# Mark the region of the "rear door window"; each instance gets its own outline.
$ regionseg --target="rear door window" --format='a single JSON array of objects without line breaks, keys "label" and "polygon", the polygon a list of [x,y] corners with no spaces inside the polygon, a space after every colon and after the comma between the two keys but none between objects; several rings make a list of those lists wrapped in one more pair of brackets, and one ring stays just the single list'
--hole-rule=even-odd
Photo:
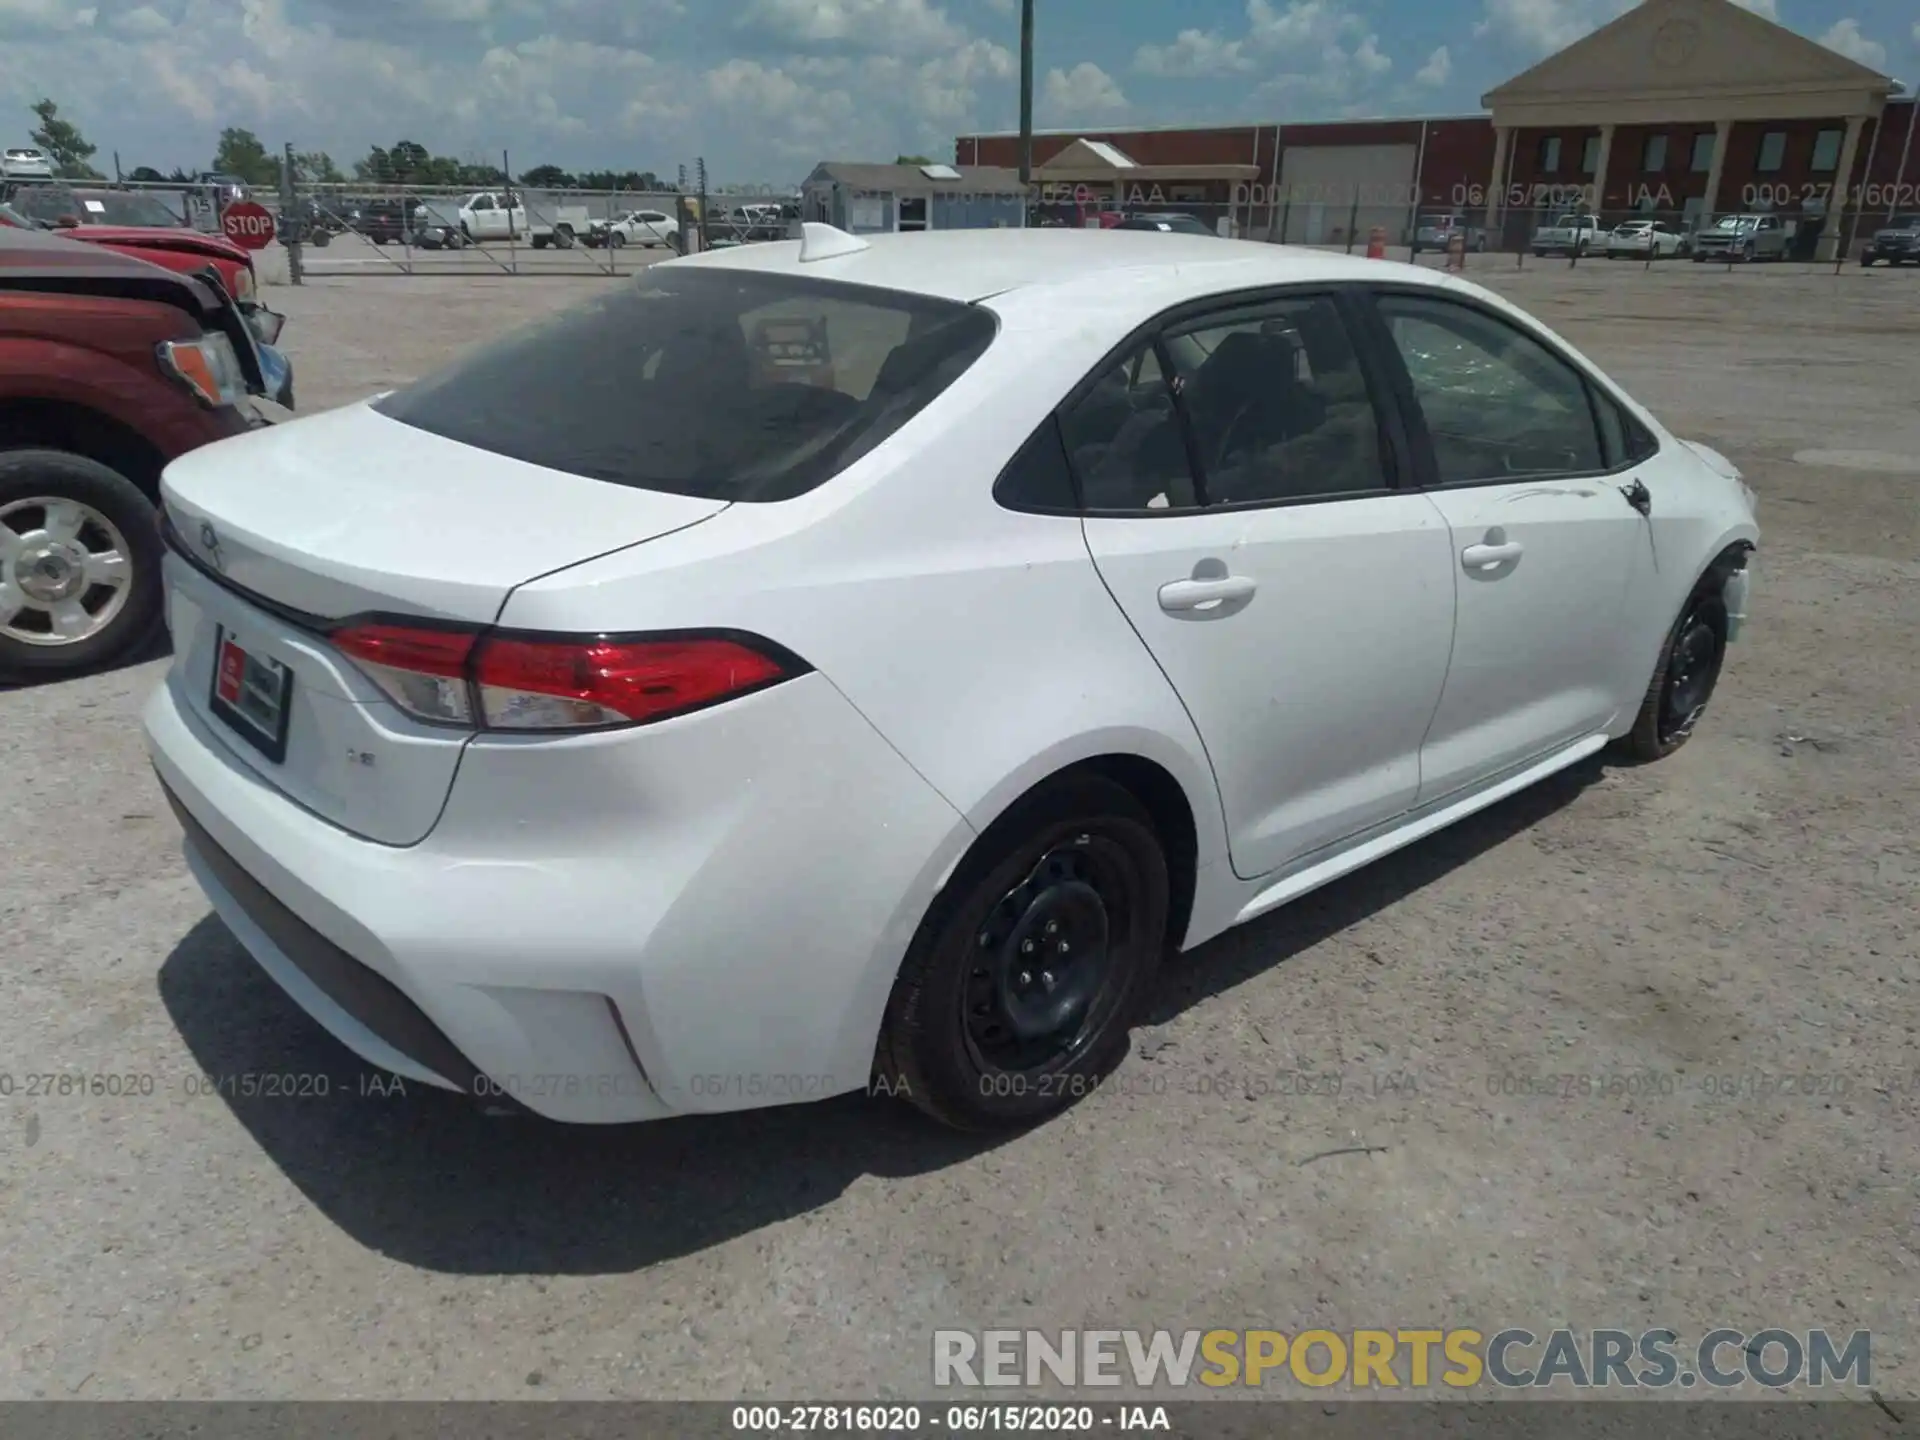
[{"label": "rear door window", "polygon": [[560,471],[629,486],[730,501],[778,501],[812,489],[885,440],[941,393],[985,351],[997,330],[991,313],[980,306],[793,275],[663,267],[604,297],[529,327],[375,403],[386,416],[466,445]]}]

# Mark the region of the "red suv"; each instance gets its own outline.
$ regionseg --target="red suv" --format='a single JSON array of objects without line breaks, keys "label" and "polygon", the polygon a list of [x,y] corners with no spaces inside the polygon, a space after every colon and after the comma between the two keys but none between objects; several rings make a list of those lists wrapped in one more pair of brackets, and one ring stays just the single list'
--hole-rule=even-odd
[{"label": "red suv", "polygon": [[161,469],[180,454],[266,422],[269,411],[254,402],[270,392],[253,331],[231,296],[217,285],[107,249],[36,230],[0,228],[0,673],[10,678],[78,671],[125,657],[152,636],[164,620],[156,507]]}]

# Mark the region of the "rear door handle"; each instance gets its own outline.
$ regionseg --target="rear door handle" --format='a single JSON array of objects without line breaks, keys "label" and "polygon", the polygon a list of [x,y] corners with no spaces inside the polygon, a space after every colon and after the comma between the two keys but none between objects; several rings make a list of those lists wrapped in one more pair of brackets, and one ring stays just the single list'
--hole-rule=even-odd
[{"label": "rear door handle", "polygon": [[1191,611],[1209,603],[1240,601],[1251,597],[1257,589],[1256,581],[1249,577],[1230,575],[1215,579],[1174,581],[1161,586],[1158,592],[1159,607],[1168,612]]},{"label": "rear door handle", "polygon": [[1466,547],[1462,552],[1462,560],[1466,567],[1472,569],[1489,568],[1519,558],[1523,552],[1523,545],[1515,540],[1496,544],[1477,544]]}]

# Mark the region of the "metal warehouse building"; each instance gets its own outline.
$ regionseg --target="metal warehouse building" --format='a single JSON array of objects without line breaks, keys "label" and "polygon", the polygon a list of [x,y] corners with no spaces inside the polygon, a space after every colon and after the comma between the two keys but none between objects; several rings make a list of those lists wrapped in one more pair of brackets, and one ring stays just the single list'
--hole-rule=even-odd
[{"label": "metal warehouse building", "polygon": [[[1663,213],[1690,223],[1733,211],[1772,211],[1793,219],[1799,253],[1830,259],[1844,234],[1834,212],[1859,208],[1863,233],[1892,211],[1920,210],[1920,154],[1914,154],[1916,102],[1894,80],[1725,0],[1649,0],[1487,93],[1482,114],[1325,123],[1036,134],[1033,181],[1042,189],[1067,180],[1118,205],[1232,206],[1243,229],[1296,243],[1340,243],[1379,224],[1403,239],[1418,213],[1454,213],[1487,225],[1500,245],[1520,246],[1533,228],[1565,209],[1590,209],[1612,222],[1632,213]],[[958,163],[1018,166],[1017,134],[960,137]]]}]

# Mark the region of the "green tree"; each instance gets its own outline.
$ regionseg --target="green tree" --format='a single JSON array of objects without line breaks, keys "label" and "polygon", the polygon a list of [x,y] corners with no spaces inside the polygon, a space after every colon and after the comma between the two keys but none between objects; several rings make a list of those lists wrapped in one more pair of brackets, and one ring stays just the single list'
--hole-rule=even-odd
[{"label": "green tree", "polygon": [[29,107],[40,123],[29,135],[35,144],[47,153],[59,175],[66,178],[81,179],[99,179],[104,177],[88,163],[97,150],[96,146],[86,140],[73,123],[58,116],[56,102],[49,98],[44,98]]},{"label": "green tree", "polygon": [[519,180],[523,185],[537,189],[573,188],[578,183],[573,175],[556,165],[543,164],[523,172]]},{"label": "green tree", "polygon": [[938,163],[922,155],[903,155],[896,156],[895,164],[900,165],[926,166]]},{"label": "green tree", "polygon": [[154,167],[146,166],[141,166],[135,168],[127,177],[130,181],[142,183],[163,183],[167,178],[163,173]]},{"label": "green tree", "polygon": [[295,153],[294,164],[297,178],[304,183],[330,185],[343,183],[346,177],[326,151]]},{"label": "green tree", "polygon": [[234,175],[250,186],[271,186],[279,183],[280,163],[252,131],[242,128],[230,127],[223,130],[211,167],[215,172]]}]

